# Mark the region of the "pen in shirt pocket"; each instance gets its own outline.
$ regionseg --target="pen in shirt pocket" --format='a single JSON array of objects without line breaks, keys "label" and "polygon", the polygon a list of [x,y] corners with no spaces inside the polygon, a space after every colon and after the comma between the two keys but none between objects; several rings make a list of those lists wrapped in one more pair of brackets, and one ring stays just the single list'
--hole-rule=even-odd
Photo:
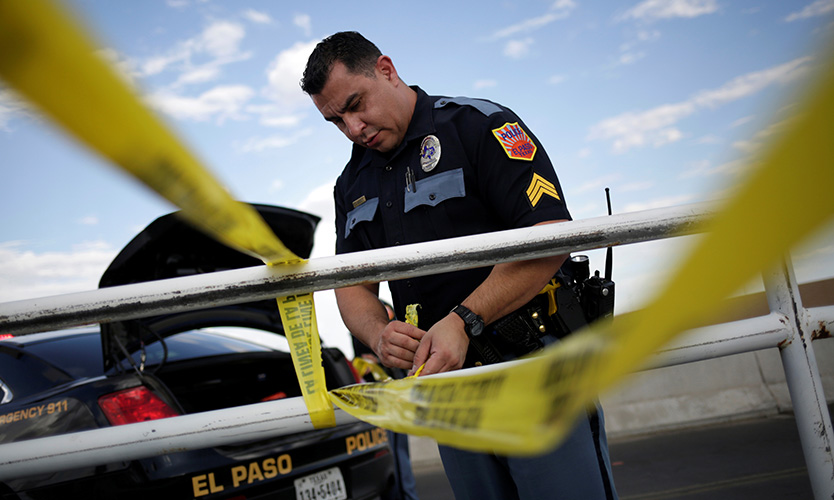
[{"label": "pen in shirt pocket", "polygon": [[405,178],[406,176],[406,191],[416,193],[416,185],[414,173],[410,167],[407,167],[406,173]]}]

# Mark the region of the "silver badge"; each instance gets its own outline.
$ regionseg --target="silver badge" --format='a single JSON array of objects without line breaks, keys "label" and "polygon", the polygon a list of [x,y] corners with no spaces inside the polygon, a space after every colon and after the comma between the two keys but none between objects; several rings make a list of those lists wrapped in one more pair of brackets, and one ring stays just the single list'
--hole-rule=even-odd
[{"label": "silver badge", "polygon": [[441,154],[441,146],[437,137],[433,135],[429,135],[424,138],[421,145],[420,154],[420,161],[421,167],[424,172],[430,172],[435,168],[439,161]]}]

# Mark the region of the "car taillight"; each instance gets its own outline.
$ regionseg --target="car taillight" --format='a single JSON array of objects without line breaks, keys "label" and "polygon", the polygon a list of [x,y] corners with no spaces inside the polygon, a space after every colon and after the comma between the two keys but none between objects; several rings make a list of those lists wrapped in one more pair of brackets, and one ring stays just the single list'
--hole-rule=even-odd
[{"label": "car taillight", "polygon": [[98,403],[112,425],[120,425],[159,419],[178,415],[177,411],[144,386],[120,391],[100,397]]},{"label": "car taillight", "polygon": [[356,383],[363,383],[364,381],[352,363],[345,358],[345,362],[349,367]]},{"label": "car taillight", "polygon": [[13,338],[15,336],[11,334],[0,334],[0,340],[4,340],[9,338]]},{"label": "car taillight", "polygon": [[264,402],[278,400],[287,398],[287,394],[283,391],[279,391],[279,392],[273,394],[265,397],[259,401]]}]

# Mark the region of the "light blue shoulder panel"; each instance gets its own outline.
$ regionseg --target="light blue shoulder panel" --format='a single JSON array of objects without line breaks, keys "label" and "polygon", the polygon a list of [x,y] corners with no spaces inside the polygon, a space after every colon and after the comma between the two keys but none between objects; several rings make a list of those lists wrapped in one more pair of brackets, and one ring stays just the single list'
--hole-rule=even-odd
[{"label": "light blue shoulder panel", "polygon": [[450,103],[464,106],[469,106],[475,108],[483,114],[487,116],[500,111],[502,109],[495,104],[487,101],[465,97],[454,97],[452,98],[442,98],[435,102],[434,108],[438,109],[443,107]]}]

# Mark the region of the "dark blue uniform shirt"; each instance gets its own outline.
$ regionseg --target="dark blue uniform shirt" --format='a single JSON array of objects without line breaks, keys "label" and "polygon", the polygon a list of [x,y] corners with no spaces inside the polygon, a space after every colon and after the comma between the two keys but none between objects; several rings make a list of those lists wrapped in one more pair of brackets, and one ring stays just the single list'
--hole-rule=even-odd
[{"label": "dark blue uniform shirt", "polygon": [[[334,191],[336,215],[337,254],[531,226],[544,221],[570,219],[561,188],[549,158],[535,136],[510,109],[485,100],[431,96],[413,86],[418,95],[414,113],[403,141],[395,150],[386,154],[354,145],[351,159],[338,179]],[[406,304],[420,304],[419,327],[426,330],[467,297],[488,275],[492,268],[480,268],[389,282],[397,316],[404,319]]]}]

